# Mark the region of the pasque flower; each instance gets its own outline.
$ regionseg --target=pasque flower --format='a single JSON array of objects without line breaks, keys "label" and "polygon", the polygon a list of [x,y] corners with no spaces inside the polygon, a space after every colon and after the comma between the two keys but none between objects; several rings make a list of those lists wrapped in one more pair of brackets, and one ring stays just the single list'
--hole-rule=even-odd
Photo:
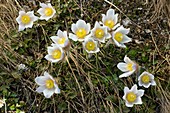
[{"label": "pasque flower", "polygon": [[56,44],[63,48],[67,47],[68,46],[70,42],[67,35],[67,31],[63,31],[63,33],[60,29],[59,31],[58,29],[57,36],[52,36],[50,37],[54,43],[55,44],[51,44],[53,45]]},{"label": "pasque flower", "polygon": [[40,86],[35,90],[39,93],[43,92],[43,93],[46,98],[50,98],[55,92],[56,94],[60,93],[60,90],[55,80],[49,73],[45,71],[44,74],[44,76],[40,76],[35,78],[35,82]]},{"label": "pasque flower", "polygon": [[114,31],[112,33],[112,38],[114,42],[116,45],[116,46],[124,48],[125,48],[127,47],[123,44],[126,43],[130,42],[133,40],[126,35],[129,33],[130,29],[127,29],[122,26],[121,26],[119,27]]},{"label": "pasque flower", "polygon": [[77,21],[76,24],[74,22],[71,26],[71,29],[73,33],[69,33],[69,38],[73,40],[74,41],[80,41],[80,42],[84,41],[84,40],[89,33],[90,31],[90,23],[86,23],[85,21],[80,19],[80,20]]},{"label": "pasque flower", "polygon": [[124,62],[121,62],[117,64],[118,70],[119,68],[122,72],[126,72],[122,74],[119,76],[119,78],[126,77],[130,76],[132,74],[137,70],[138,66],[136,63],[129,59],[130,58],[125,55],[124,60]]},{"label": "pasque flower", "polygon": [[63,49],[56,44],[52,44],[54,45],[47,47],[48,54],[44,57],[49,61],[53,63],[58,62],[63,60],[65,55]]},{"label": "pasque flower", "polygon": [[92,53],[96,53],[100,51],[99,47],[98,46],[98,42],[94,40],[91,36],[89,36],[84,40],[83,44],[83,48],[87,51],[85,52]]},{"label": "pasque flower", "polygon": [[16,19],[16,20],[19,25],[19,31],[21,31],[25,29],[26,28],[32,28],[33,24],[34,21],[38,20],[38,17],[34,15],[34,11],[24,12],[26,11],[19,11],[19,15]]},{"label": "pasque flower", "polygon": [[96,21],[95,24],[94,28],[91,30],[91,34],[94,39],[100,42],[105,43],[105,40],[110,38],[111,36],[109,32],[108,31],[106,26],[102,26],[99,24],[100,23]]},{"label": "pasque flower", "polygon": [[154,79],[154,75],[151,74],[151,73],[144,71],[138,78],[139,83],[138,81],[139,85],[140,86],[145,86],[143,87],[147,88],[151,85],[155,86],[156,84],[156,83]]},{"label": "pasque flower", "polygon": [[40,17],[41,20],[45,19],[46,21],[53,17],[55,15],[56,11],[55,10],[50,3],[46,4],[42,3],[40,3],[41,8],[37,11],[41,16]]},{"label": "pasque flower", "polygon": [[106,16],[105,14],[102,14],[102,21],[105,26],[107,26],[108,30],[110,31],[116,29],[114,28],[118,28],[116,27],[120,25],[118,23],[117,25],[118,19],[118,14],[115,14],[115,10],[114,9],[110,9],[106,12]]},{"label": "pasque flower", "polygon": [[140,90],[137,89],[137,85],[135,83],[130,90],[128,87],[125,87],[124,90],[124,94],[123,99],[125,100],[127,108],[128,107],[133,107],[134,104],[142,104],[142,102],[141,98],[144,94],[144,90],[140,89]]}]

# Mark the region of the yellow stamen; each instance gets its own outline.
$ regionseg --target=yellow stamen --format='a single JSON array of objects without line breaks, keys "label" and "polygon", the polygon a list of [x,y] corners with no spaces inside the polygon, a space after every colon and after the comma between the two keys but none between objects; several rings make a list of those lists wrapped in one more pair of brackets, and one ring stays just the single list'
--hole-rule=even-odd
[{"label": "yellow stamen", "polygon": [[86,31],[84,28],[81,28],[77,30],[76,33],[77,37],[83,39],[85,38],[83,37],[85,37],[87,32]]},{"label": "yellow stamen", "polygon": [[127,69],[130,71],[134,70],[133,69],[133,64],[132,63],[128,63],[127,65]]},{"label": "yellow stamen", "polygon": [[50,79],[46,80],[45,84],[46,88],[50,89],[54,87],[54,81]]},{"label": "yellow stamen", "polygon": [[104,37],[104,30],[99,28],[100,29],[96,29],[95,33],[95,37],[100,39]]},{"label": "yellow stamen", "polygon": [[111,29],[113,28],[115,24],[113,20],[107,20],[104,22],[104,26],[105,25]]},{"label": "yellow stamen", "polygon": [[92,51],[95,50],[96,45],[95,44],[93,41],[88,41],[90,42],[87,42],[85,46],[88,51]]},{"label": "yellow stamen", "polygon": [[119,42],[121,42],[123,39],[123,34],[121,32],[117,32],[114,37],[115,40]]},{"label": "yellow stamen", "polygon": [[136,94],[132,93],[134,92],[129,92],[126,96],[127,101],[130,102],[134,102],[135,101],[137,97]]},{"label": "yellow stamen", "polygon": [[45,12],[45,16],[50,16],[54,13],[53,12],[52,8],[48,8],[50,7],[46,8],[45,7],[44,14]]},{"label": "yellow stamen", "polygon": [[21,20],[21,21],[23,24],[27,24],[30,23],[31,19],[29,15],[22,15]]},{"label": "yellow stamen", "polygon": [[55,59],[60,59],[62,54],[60,50],[58,49],[56,50],[54,50],[52,54],[52,57]]},{"label": "yellow stamen", "polygon": [[141,81],[144,83],[149,83],[150,82],[150,78],[149,75],[145,74],[141,77]]},{"label": "yellow stamen", "polygon": [[64,36],[63,38],[59,38],[58,40],[58,44],[64,44],[66,40],[66,38]]}]

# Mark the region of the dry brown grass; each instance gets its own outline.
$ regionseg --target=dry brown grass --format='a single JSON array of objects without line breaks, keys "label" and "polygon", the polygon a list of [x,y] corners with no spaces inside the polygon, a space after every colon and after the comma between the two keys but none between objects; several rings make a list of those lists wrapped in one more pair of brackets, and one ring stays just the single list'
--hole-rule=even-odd
[{"label": "dry brown grass", "polygon": [[152,4],[154,8],[154,11],[152,16],[151,17],[151,22],[155,22],[157,19],[166,18],[168,19],[168,22],[167,22],[170,28],[170,1],[168,0],[152,0]]}]

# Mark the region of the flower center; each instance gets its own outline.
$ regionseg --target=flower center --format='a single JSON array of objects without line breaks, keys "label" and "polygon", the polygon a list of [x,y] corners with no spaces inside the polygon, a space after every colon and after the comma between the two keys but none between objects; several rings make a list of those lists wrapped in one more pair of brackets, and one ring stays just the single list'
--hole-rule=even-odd
[{"label": "flower center", "polygon": [[23,15],[21,18],[21,22],[24,24],[26,24],[30,23],[31,19],[29,15]]},{"label": "flower center", "polygon": [[129,92],[126,96],[127,101],[130,102],[134,102],[135,101],[137,97],[136,94],[132,93],[134,92]]},{"label": "flower center", "polygon": [[49,79],[50,80],[46,80],[45,84],[46,88],[50,89],[54,87],[54,83],[53,80]]},{"label": "flower center", "polygon": [[53,12],[52,8],[45,8],[45,12],[44,10],[45,16],[50,16],[54,13]]},{"label": "flower center", "polygon": [[56,50],[54,50],[52,54],[52,56],[54,59],[58,59],[61,58],[61,54],[62,54],[60,50],[58,49]]},{"label": "flower center", "polygon": [[105,25],[111,29],[113,28],[115,24],[113,20],[106,20],[104,24]]},{"label": "flower center", "polygon": [[83,28],[81,28],[77,30],[76,33],[76,34],[78,37],[79,38],[83,39],[86,35],[86,30]]},{"label": "flower center", "polygon": [[64,36],[63,38],[59,38],[58,40],[58,44],[64,44],[66,40],[66,38]]},{"label": "flower center", "polygon": [[133,69],[133,64],[132,63],[128,63],[127,66],[127,70],[132,71]]},{"label": "flower center", "polygon": [[92,51],[95,50],[95,43],[92,41],[88,41],[90,42],[87,42],[85,46],[88,51]]},{"label": "flower center", "polygon": [[96,29],[95,33],[95,37],[100,39],[104,37],[104,30],[99,28],[100,29]]},{"label": "flower center", "polygon": [[123,39],[123,34],[121,32],[117,32],[115,35],[114,39],[118,42],[121,42]]},{"label": "flower center", "polygon": [[150,78],[149,75],[145,74],[141,77],[141,81],[144,83],[149,83],[150,82]]}]

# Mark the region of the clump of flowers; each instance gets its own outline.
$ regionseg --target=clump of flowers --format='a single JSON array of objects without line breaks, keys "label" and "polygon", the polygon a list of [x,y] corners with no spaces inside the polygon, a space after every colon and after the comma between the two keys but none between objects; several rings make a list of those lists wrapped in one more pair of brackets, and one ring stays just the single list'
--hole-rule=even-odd
[{"label": "clump of flowers", "polygon": [[[137,85],[135,84],[129,91],[129,88],[127,87],[124,88],[124,94],[123,98],[126,102],[126,106],[129,107],[133,107],[134,104],[142,104],[142,102],[141,98],[144,94],[144,90],[137,90]],[[120,78],[124,77],[128,77],[134,73],[135,72],[139,73],[140,69],[139,71],[139,65],[131,60],[125,55],[124,59],[125,63],[120,62],[117,66],[121,71],[126,72],[122,74],[118,77]],[[138,82],[139,86],[145,86],[143,87],[147,88],[151,85],[156,85],[156,82],[154,80],[154,76],[148,72],[144,71],[138,78]]]},{"label": "clump of flowers", "polygon": [[[71,29],[72,33],[68,33],[67,31],[62,31],[59,29],[56,36],[51,36],[50,39],[54,42],[49,46],[47,48],[47,52],[48,54],[44,58],[52,63],[62,62],[65,58],[65,57],[69,51],[71,45],[71,41],[69,39],[83,43],[82,44],[82,48],[89,54],[98,53],[100,50],[100,44],[103,43],[103,45],[106,41],[107,43],[114,42],[115,45],[122,48],[126,48],[125,42],[126,43],[130,42],[133,40],[131,38],[126,35],[130,32],[130,28],[124,28],[122,24],[121,26],[118,22],[118,14],[115,14],[115,10],[114,9],[110,9],[105,13],[107,14],[102,14],[102,21],[98,22],[99,21],[96,21],[93,29],[91,29],[91,27],[90,23],[88,23],[81,19],[71,25]],[[25,29],[26,28],[32,28],[34,22],[39,19],[48,21],[51,18],[55,16],[56,12],[52,5],[49,2],[48,4],[40,3],[41,8],[37,11],[41,16],[39,17],[35,16],[33,11],[28,12],[22,11],[19,12],[19,16],[16,19],[19,25],[19,31],[21,31]],[[55,80],[49,73],[45,72],[44,71],[44,76],[40,76],[35,78],[35,82],[40,86],[35,90],[39,93],[43,93],[46,98],[50,98],[54,93],[60,93],[60,90]],[[137,85],[135,83],[130,90],[127,86],[124,89],[124,94],[123,99],[125,100],[127,108],[128,107],[133,107],[134,104],[142,104],[142,100],[141,98],[144,94],[144,90],[140,89],[140,90],[137,89]],[[125,55],[124,60],[124,62],[121,62],[117,64],[118,69],[119,69],[124,73],[119,76],[119,78],[128,77],[135,73],[139,73],[140,68],[138,64]],[[139,86],[143,86],[147,88],[151,85],[156,85],[156,82],[154,80],[154,76],[148,72],[144,71],[138,78]]]}]

